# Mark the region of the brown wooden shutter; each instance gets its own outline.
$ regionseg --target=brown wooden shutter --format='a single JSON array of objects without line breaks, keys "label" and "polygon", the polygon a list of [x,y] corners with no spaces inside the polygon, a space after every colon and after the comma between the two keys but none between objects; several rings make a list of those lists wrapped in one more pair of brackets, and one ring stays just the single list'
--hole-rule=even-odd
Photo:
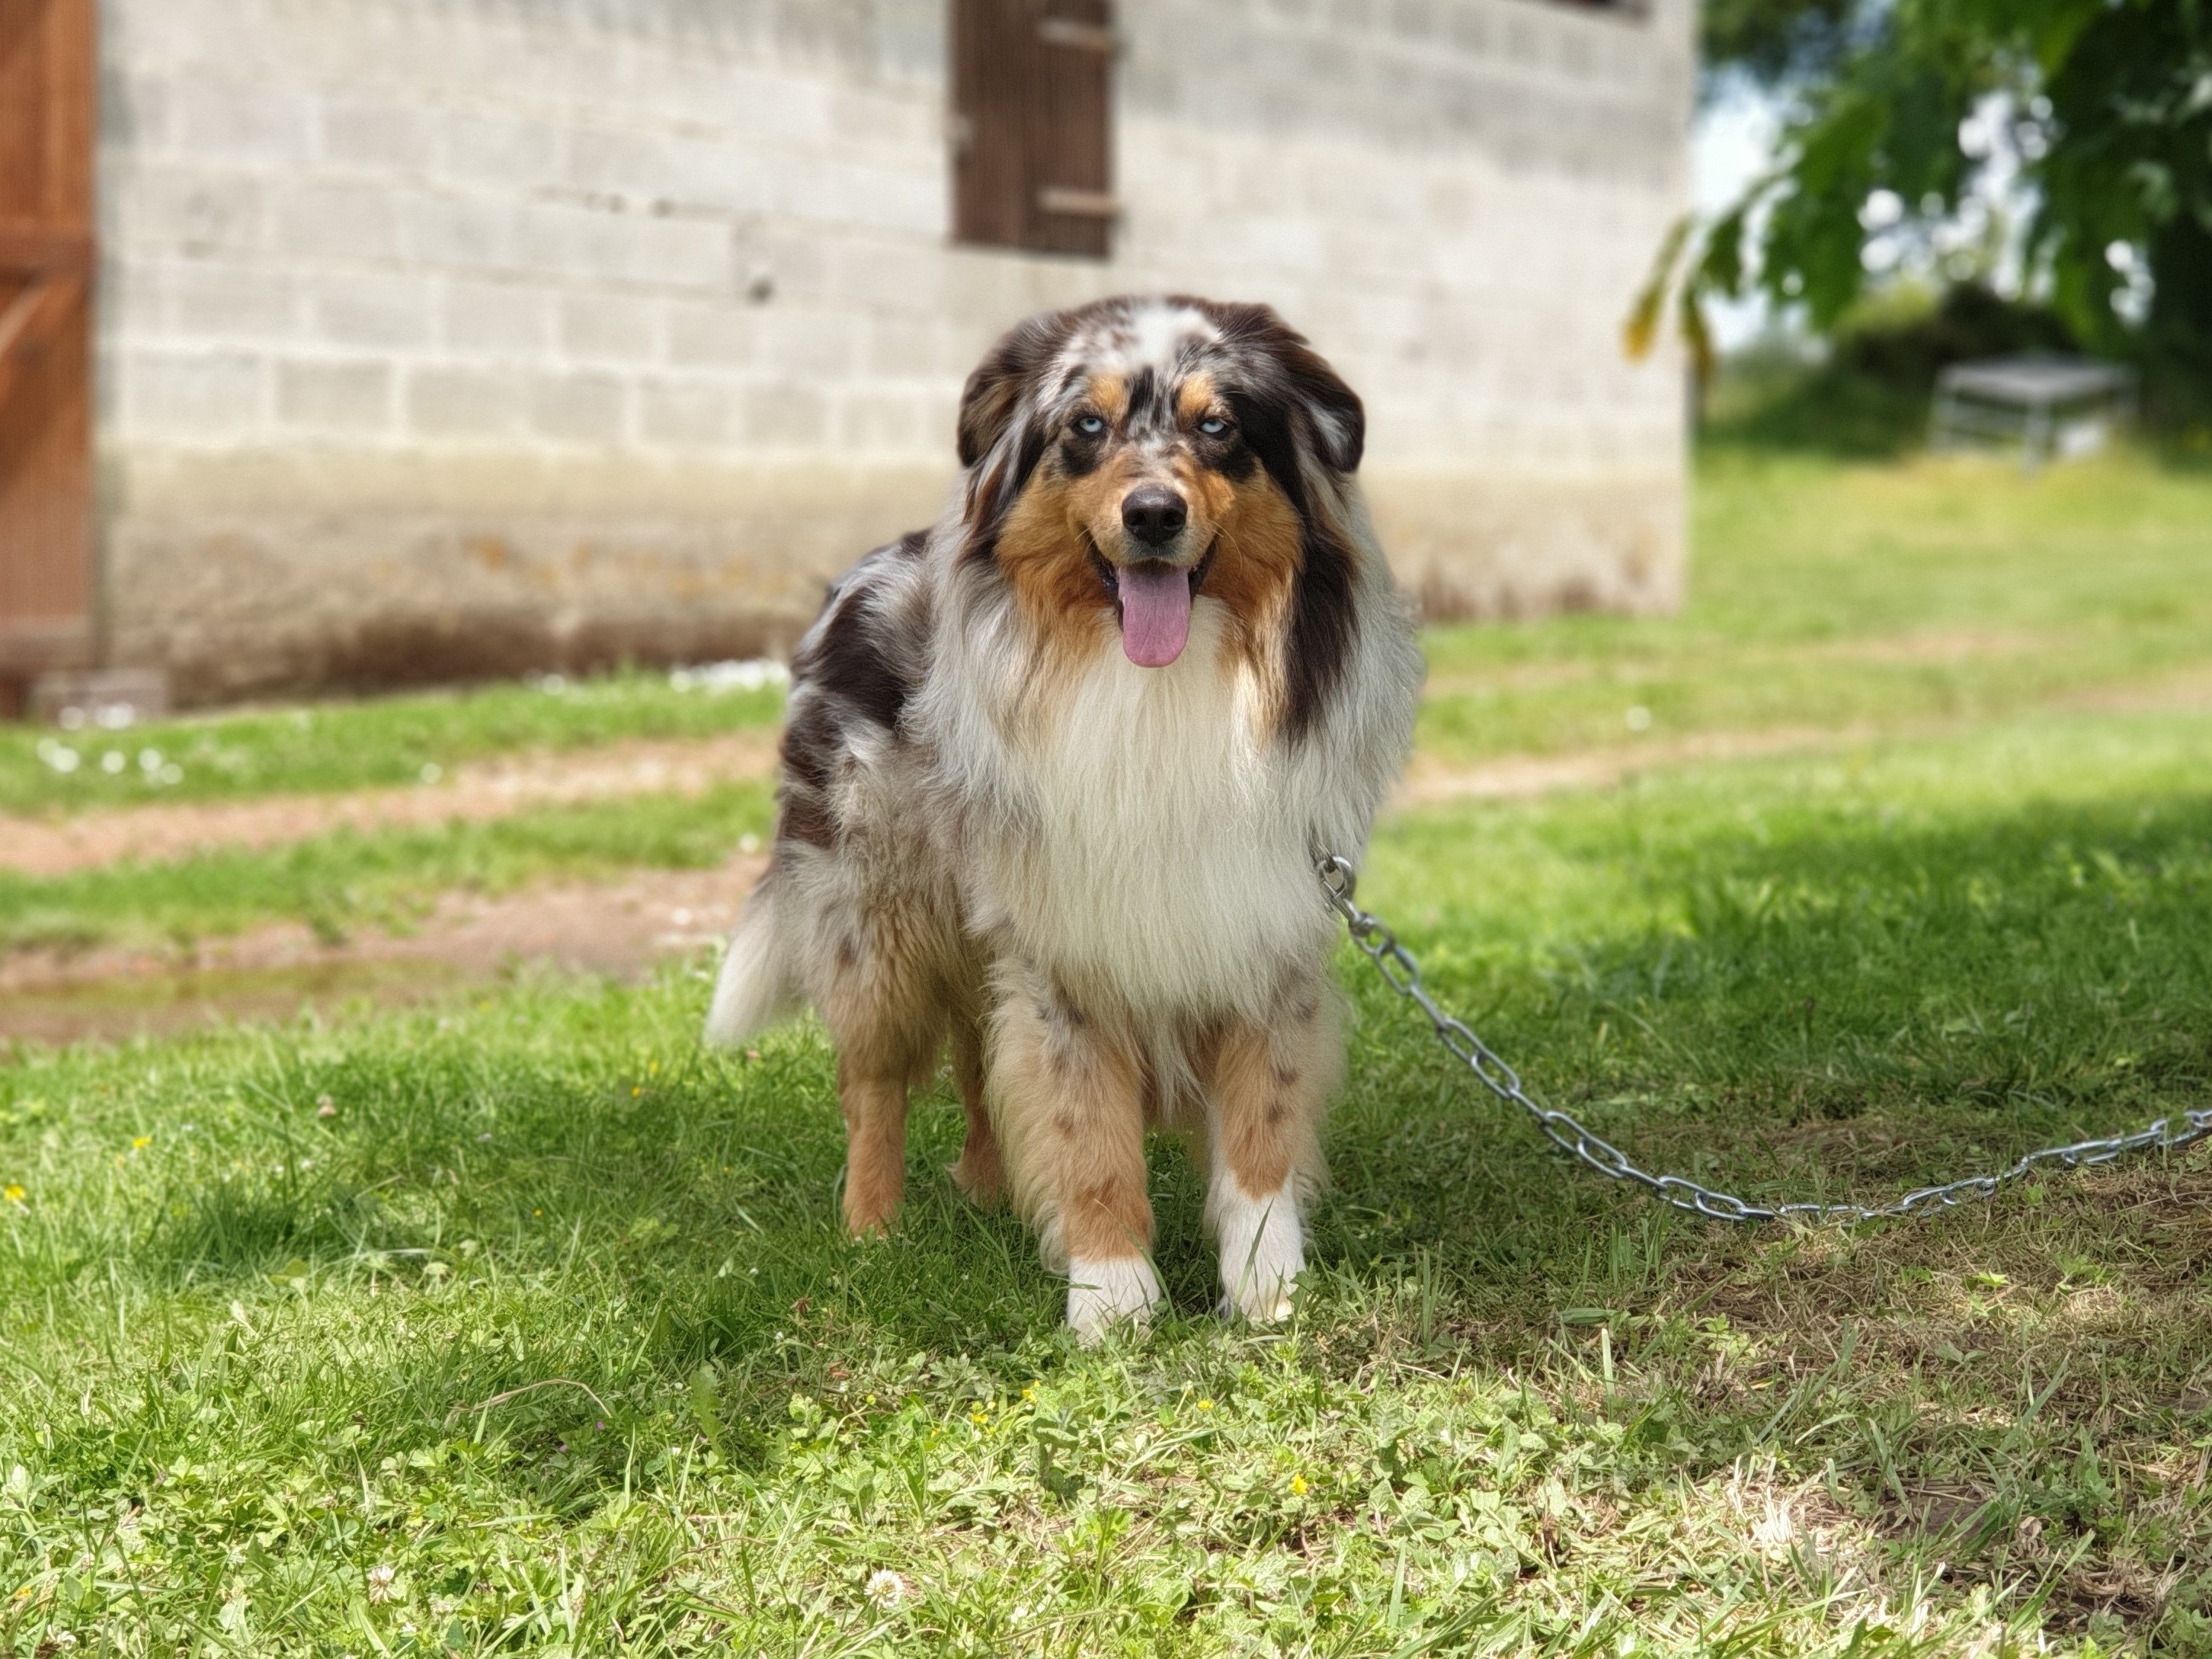
[{"label": "brown wooden shutter", "polygon": [[1108,255],[1115,216],[1111,158],[1111,69],[1115,49],[1110,0],[951,0],[952,135],[956,239],[961,241],[1095,257]]},{"label": "brown wooden shutter", "polygon": [[93,0],[0,0],[0,702],[11,713],[23,681],[43,670],[88,664],[94,649],[89,298],[93,266],[92,204],[96,71]]}]

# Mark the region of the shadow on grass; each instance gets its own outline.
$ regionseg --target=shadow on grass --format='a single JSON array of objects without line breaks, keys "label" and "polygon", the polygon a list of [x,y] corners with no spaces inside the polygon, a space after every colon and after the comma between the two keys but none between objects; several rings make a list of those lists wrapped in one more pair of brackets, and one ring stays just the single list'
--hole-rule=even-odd
[{"label": "shadow on grass", "polygon": [[[1548,1097],[1585,1115],[1600,1131],[1703,1178],[1733,1178],[1754,1194],[1864,1195],[1990,1164],[2056,1134],[2127,1128],[2212,1086],[2212,796],[2047,805],[1931,826],[1811,815],[1655,842],[1630,855],[1644,916],[1548,938],[1449,891],[1407,933],[1416,945],[1503,945],[1485,954],[1439,948],[1432,979]],[[1056,1300],[1019,1225],[964,1205],[945,1180],[957,1115],[941,1087],[916,1104],[908,1206],[895,1240],[854,1247],[836,1232],[834,1194],[842,1146],[826,1044],[811,1026],[777,1036],[751,1061],[692,1048],[686,1002],[660,1001],[657,1042],[612,1044],[626,999],[611,992],[582,1021],[541,1016],[517,1042],[491,1030],[325,1042],[330,1055],[283,1053],[265,1093],[299,1121],[286,1133],[333,1146],[319,1172],[242,1160],[143,1238],[135,1265],[168,1281],[266,1274],[295,1255],[322,1263],[477,1242],[519,1263],[609,1249],[669,1294],[705,1273],[684,1299],[696,1352],[757,1349],[800,1297],[893,1328],[923,1346],[1011,1340]],[[1416,1243],[1462,1244],[1501,1270],[1585,1254],[1590,1220],[1617,1207],[1616,1193],[1564,1164],[1519,1116],[1485,1097],[1347,956],[1358,1012],[1352,1083],[1329,1132],[1336,1191],[1319,1220],[1322,1255],[1379,1261]],[[1164,1267],[1179,1306],[1208,1304],[1197,1180],[1177,1150],[1156,1157]],[[1566,857],[1620,858],[1620,824],[1593,817],[1556,836]],[[1407,836],[1427,841],[1465,830],[1415,823]],[[322,1097],[345,1103],[333,1123],[313,1118]]]}]

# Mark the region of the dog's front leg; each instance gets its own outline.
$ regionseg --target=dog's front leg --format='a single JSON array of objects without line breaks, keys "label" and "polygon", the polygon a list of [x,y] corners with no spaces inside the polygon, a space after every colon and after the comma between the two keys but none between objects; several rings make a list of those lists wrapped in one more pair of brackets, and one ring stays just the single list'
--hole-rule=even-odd
[{"label": "dog's front leg", "polygon": [[1301,980],[1284,990],[1266,1023],[1233,1023],[1221,1030],[1210,1069],[1208,1218],[1218,1238],[1224,1313],[1266,1321],[1288,1316],[1292,1289],[1304,1266],[1301,1194],[1317,1186],[1322,1175],[1317,1130],[1325,1103],[1341,1071],[1341,1046],[1334,1004],[1319,981]]},{"label": "dog's front leg", "polygon": [[1065,1261],[1069,1273],[1066,1320],[1085,1342],[1093,1341],[1116,1322],[1145,1323],[1163,1295],[1151,1258],[1154,1222],[1146,1192],[1142,1063],[1130,1032],[1075,1006],[1041,973],[1010,975],[998,1012],[991,1083],[1011,1183],[1018,1208],[1043,1231],[1048,1261]]}]

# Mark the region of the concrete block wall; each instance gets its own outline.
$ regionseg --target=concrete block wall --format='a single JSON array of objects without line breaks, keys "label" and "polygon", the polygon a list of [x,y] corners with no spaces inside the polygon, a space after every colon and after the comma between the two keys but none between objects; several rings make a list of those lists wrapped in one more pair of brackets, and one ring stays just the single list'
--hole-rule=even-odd
[{"label": "concrete block wall", "polygon": [[1680,583],[1683,407],[1679,364],[1624,362],[1620,321],[1686,191],[1691,0],[1656,0],[1647,15],[1592,13],[1534,0],[1121,0],[1116,168],[1126,214],[1109,263],[952,246],[945,137],[945,10],[938,0],[106,0],[102,149],[101,430],[110,656],[168,666],[190,700],[295,687],[777,648],[805,622],[827,574],[935,511],[952,477],[951,417],[962,380],[992,337],[1024,313],[1116,290],[1171,288],[1273,301],[1341,367],[1370,404],[1370,495],[1404,574],[1440,612],[1671,604]]}]

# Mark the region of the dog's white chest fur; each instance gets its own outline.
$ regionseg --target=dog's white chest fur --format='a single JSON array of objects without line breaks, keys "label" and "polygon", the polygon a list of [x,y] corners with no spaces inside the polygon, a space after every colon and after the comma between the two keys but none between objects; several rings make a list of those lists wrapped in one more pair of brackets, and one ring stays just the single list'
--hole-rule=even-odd
[{"label": "dog's white chest fur", "polygon": [[1116,649],[1101,657],[1037,738],[1024,739],[1007,755],[1012,787],[1024,810],[994,840],[980,898],[1039,963],[1109,984],[1137,1009],[1254,1008],[1262,1004],[1285,954],[1311,955],[1325,918],[1304,892],[1306,823],[1290,770],[1256,732],[1252,685],[1218,660],[1224,618],[1218,605],[1202,601],[1194,610],[1188,647],[1167,669],[1137,668]]}]

